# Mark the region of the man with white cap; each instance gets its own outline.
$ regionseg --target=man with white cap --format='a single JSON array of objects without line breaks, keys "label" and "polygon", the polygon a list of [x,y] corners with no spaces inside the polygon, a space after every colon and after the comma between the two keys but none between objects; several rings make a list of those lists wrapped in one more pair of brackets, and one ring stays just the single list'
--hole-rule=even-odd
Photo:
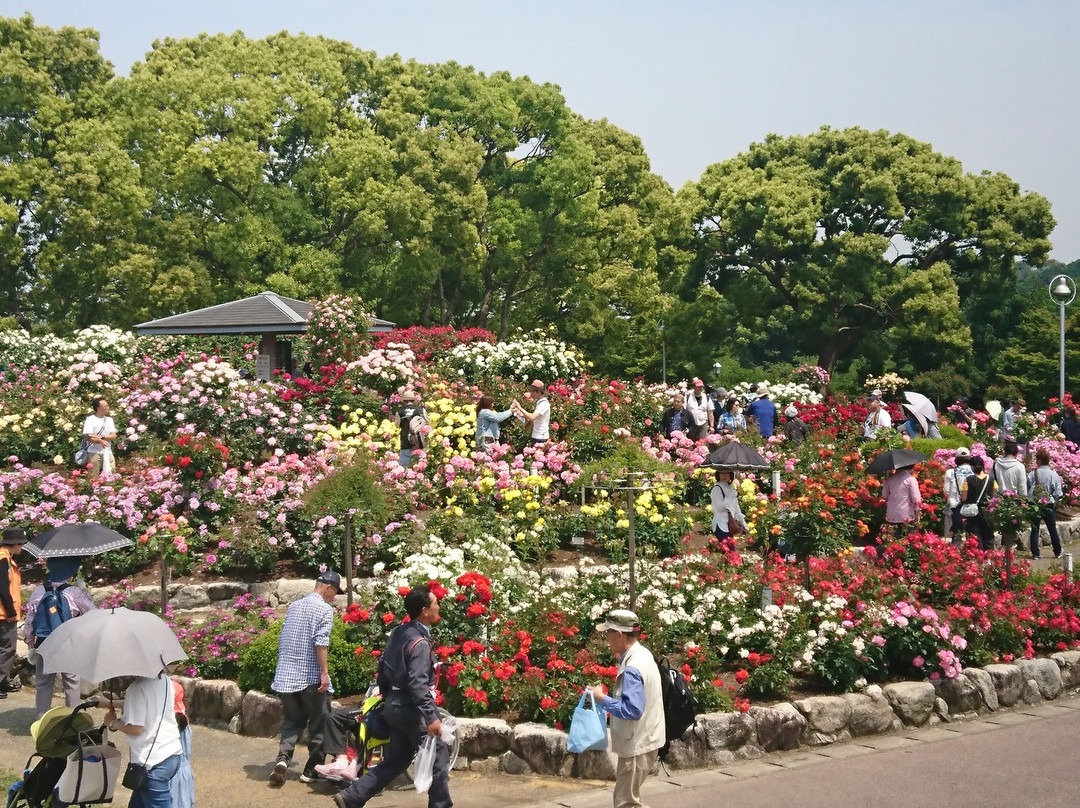
[{"label": "man with white cap", "polygon": [[944,491],[947,501],[947,513],[949,517],[948,533],[954,545],[959,543],[964,519],[958,511],[963,500],[962,493],[965,482],[973,473],[970,463],[971,459],[971,451],[966,447],[962,446],[956,449],[954,457],[956,467],[945,472]]},{"label": "man with white cap", "polygon": [[638,641],[641,632],[637,615],[630,610],[618,609],[610,612],[603,626],[609,647],[619,660],[616,680],[611,695],[606,695],[599,684],[592,688],[598,705],[610,714],[611,750],[618,758],[614,791],[614,808],[641,808],[640,791],[645,779],[650,772],[666,739],[660,672],[651,652]]},{"label": "man with white cap", "polygon": [[789,404],[784,411],[786,421],[784,427],[784,434],[787,441],[796,446],[801,445],[809,435],[809,427],[799,416],[798,410],[794,404]]},{"label": "man with white cap", "polygon": [[705,390],[703,381],[699,378],[693,378],[693,392],[686,397],[685,407],[690,416],[692,423],[687,433],[688,437],[696,442],[712,431],[714,420],[713,404]]}]

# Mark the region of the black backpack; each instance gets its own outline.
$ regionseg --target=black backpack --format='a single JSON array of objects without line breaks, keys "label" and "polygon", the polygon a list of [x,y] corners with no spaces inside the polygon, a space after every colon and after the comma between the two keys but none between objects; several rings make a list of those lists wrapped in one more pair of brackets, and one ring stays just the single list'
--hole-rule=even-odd
[{"label": "black backpack", "polygon": [[661,680],[661,689],[665,723],[666,740],[659,753],[660,761],[666,761],[672,741],[681,737],[688,729],[696,724],[696,717],[698,710],[698,704],[684,676],[677,670],[670,668],[665,660],[658,663]]}]

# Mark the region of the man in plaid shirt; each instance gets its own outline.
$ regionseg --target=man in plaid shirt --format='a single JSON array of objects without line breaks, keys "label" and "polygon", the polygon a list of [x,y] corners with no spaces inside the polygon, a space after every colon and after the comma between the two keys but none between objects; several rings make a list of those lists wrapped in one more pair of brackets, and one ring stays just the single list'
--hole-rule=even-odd
[{"label": "man in plaid shirt", "polygon": [[270,777],[271,785],[283,786],[300,732],[307,726],[309,758],[300,777],[301,782],[309,782],[319,776],[313,767],[324,762],[325,757],[322,751],[322,734],[324,717],[330,712],[330,699],[333,692],[328,671],[328,649],[334,613],[330,604],[336,595],[342,592],[340,574],[329,570],[318,575],[313,592],[289,606],[279,640],[279,655],[272,689],[281,695],[284,717],[277,759]]}]

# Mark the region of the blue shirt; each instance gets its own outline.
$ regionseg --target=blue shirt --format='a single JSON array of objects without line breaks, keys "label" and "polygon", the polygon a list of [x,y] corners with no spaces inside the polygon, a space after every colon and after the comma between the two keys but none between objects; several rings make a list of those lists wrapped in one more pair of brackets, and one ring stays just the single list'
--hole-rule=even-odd
[{"label": "blue shirt", "polygon": [[756,420],[761,436],[767,438],[773,436],[777,409],[775,404],[767,398],[758,398],[749,405],[746,409],[746,414],[752,417]]},{"label": "blue shirt", "polygon": [[[284,694],[298,692],[321,682],[321,670],[316,655],[316,647],[328,648],[334,613],[333,609],[316,591],[289,605],[279,640],[278,661],[272,688],[276,692]],[[327,692],[334,693],[332,685]]]},{"label": "blue shirt", "polygon": [[638,670],[627,666],[622,675],[622,684],[618,700],[609,695],[604,697],[600,703],[600,707],[605,710],[613,717],[629,720],[637,720],[642,717],[645,705],[645,692],[643,680]]}]

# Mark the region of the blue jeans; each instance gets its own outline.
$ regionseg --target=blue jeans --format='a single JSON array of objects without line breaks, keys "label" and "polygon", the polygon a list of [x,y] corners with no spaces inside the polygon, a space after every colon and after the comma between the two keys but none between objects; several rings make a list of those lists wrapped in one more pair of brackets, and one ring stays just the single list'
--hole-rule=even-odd
[{"label": "blue jeans", "polygon": [[170,783],[178,771],[183,759],[182,754],[177,754],[150,768],[147,773],[147,783],[146,787],[132,792],[128,808],[172,808],[172,795]]},{"label": "blue jeans", "polygon": [[412,459],[413,449],[401,449],[399,452],[399,465],[403,468],[409,468]]},{"label": "blue jeans", "polygon": [[[1056,514],[1054,505],[1042,509],[1041,516],[1041,521],[1045,522],[1050,536],[1052,547],[1055,557],[1060,556],[1062,549],[1060,540],[1056,525]],[[1040,557],[1039,534],[1039,520],[1035,520],[1032,524],[1029,542],[1033,557]]]}]

